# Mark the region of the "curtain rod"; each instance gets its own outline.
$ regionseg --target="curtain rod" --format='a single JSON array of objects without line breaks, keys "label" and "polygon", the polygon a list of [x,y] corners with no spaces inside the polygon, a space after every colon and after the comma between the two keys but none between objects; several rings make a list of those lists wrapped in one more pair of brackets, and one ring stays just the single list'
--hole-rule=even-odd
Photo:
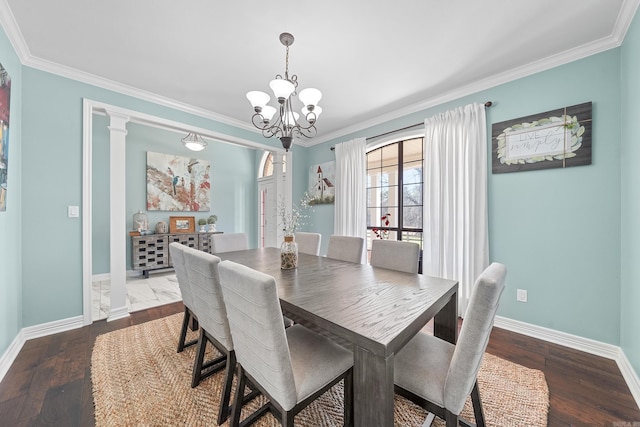
[{"label": "curtain rod", "polygon": [[[367,137],[366,140],[374,139],[383,136],[397,132],[409,129],[424,124],[424,122],[421,122],[398,129],[380,134],[375,136]],[[488,108],[492,106],[492,101],[488,101],[484,103],[485,108]],[[329,150],[334,151],[335,150],[335,146],[331,146]]]}]

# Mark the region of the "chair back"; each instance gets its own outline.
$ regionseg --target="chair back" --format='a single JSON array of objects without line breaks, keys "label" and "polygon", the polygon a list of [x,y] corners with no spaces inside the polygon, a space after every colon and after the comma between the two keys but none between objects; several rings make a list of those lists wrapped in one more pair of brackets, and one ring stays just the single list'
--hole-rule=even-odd
[{"label": "chair back", "polygon": [[391,240],[381,240],[377,239],[372,241],[371,259],[369,263],[373,266],[410,273],[418,273],[419,245],[413,242],[407,242]]},{"label": "chair back", "polygon": [[444,405],[449,411],[458,414],[462,411],[465,401],[469,395],[476,381],[477,376],[493,325],[500,298],[505,286],[506,267],[499,263],[493,263],[485,269],[477,279],[472,292],[456,346],[453,355],[445,383],[444,394]]},{"label": "chair back", "polygon": [[194,305],[188,276],[185,265],[184,251],[188,247],[176,242],[172,242],[169,246],[169,250],[182,298],[184,304],[189,310],[193,311]]},{"label": "chair back", "polygon": [[359,237],[331,235],[329,240],[327,256],[329,258],[341,260],[354,263],[361,263],[364,245],[364,239]]},{"label": "chair back", "polygon": [[222,261],[219,266],[220,278],[237,359],[247,373],[252,377],[281,405],[286,408],[292,407],[298,402],[292,366],[275,279],[270,276],[247,267],[230,261]]},{"label": "chair back", "polygon": [[185,248],[184,253],[185,266],[188,274],[194,304],[193,311],[196,316],[201,327],[226,348],[229,352],[234,348],[219,278],[218,268],[221,258],[192,248]]},{"label": "chair back", "polygon": [[320,252],[321,240],[322,235],[318,233],[300,232],[296,232],[295,235],[295,240],[298,245],[298,252],[318,256]]},{"label": "chair back", "polygon": [[248,238],[246,233],[220,233],[220,234],[211,234],[211,254],[236,251],[248,249]]}]

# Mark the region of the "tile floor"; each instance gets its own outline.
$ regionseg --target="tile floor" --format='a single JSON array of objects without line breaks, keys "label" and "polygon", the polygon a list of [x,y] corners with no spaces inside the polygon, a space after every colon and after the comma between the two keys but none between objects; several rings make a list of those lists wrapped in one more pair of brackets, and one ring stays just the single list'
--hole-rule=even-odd
[{"label": "tile floor", "polygon": [[[152,274],[146,279],[142,277],[128,278],[126,285],[127,291],[126,304],[129,312],[133,312],[177,301],[181,301],[181,296],[176,277],[174,272]],[[110,280],[98,281],[92,283],[92,317],[93,321],[104,319],[108,317],[110,302]]]}]

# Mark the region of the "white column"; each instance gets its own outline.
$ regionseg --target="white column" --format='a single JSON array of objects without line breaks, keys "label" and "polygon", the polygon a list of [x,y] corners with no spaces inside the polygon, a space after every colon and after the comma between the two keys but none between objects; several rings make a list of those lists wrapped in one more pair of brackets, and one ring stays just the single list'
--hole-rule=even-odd
[{"label": "white column", "polygon": [[283,234],[281,225],[282,223],[282,219],[280,215],[280,208],[284,202],[286,203],[283,191],[283,153],[275,151],[273,153],[273,162],[274,196],[274,205],[276,208],[276,248],[282,243],[284,234]]},{"label": "white column", "polygon": [[107,322],[129,316],[128,310],[126,306],[126,223],[126,184],[126,138],[127,132],[126,125],[130,118],[127,116],[107,111],[110,118],[110,248],[110,269],[111,287],[110,310]]}]

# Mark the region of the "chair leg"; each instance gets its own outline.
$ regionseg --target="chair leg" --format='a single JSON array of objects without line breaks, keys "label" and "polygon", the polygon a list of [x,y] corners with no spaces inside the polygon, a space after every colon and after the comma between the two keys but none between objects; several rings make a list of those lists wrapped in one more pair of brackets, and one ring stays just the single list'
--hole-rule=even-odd
[{"label": "chair leg", "polygon": [[189,324],[191,318],[190,313],[187,307],[185,307],[182,325],[178,343],[177,350],[178,354],[184,350],[187,331]]},{"label": "chair leg", "polygon": [[446,427],[458,427],[458,416],[449,411],[450,410],[445,409],[445,419]]},{"label": "chair leg", "polygon": [[237,377],[238,381],[236,390],[235,391],[234,403],[232,407],[230,423],[230,427],[238,427],[240,424],[240,418],[242,406],[243,398],[245,390],[247,380],[242,367],[240,364],[237,364]]},{"label": "chair leg", "polygon": [[294,427],[294,420],[295,416],[293,412],[294,411],[285,411],[282,415],[281,419],[281,423],[282,427]]},{"label": "chair leg", "polygon": [[472,390],[471,395],[476,425],[478,427],[485,427],[485,419],[477,380],[476,381]]},{"label": "chair leg", "polygon": [[[230,398],[235,366],[236,364],[235,352],[233,350],[228,353],[226,364],[224,383],[219,408],[218,420],[217,421],[219,426],[229,417],[230,407]],[[242,406],[242,402],[240,402],[240,406]]]},{"label": "chair leg", "polygon": [[192,382],[191,387],[194,388],[200,383],[202,373],[202,369],[204,361],[204,357],[206,348],[207,338],[202,328],[200,328],[200,332],[197,346],[196,355],[194,362],[192,377]]},{"label": "chair leg", "polygon": [[344,418],[344,427],[352,427],[354,424],[353,397],[353,371],[351,368],[350,372],[344,377],[343,387],[344,385],[344,394],[343,398],[344,402],[344,410],[343,414]]}]

